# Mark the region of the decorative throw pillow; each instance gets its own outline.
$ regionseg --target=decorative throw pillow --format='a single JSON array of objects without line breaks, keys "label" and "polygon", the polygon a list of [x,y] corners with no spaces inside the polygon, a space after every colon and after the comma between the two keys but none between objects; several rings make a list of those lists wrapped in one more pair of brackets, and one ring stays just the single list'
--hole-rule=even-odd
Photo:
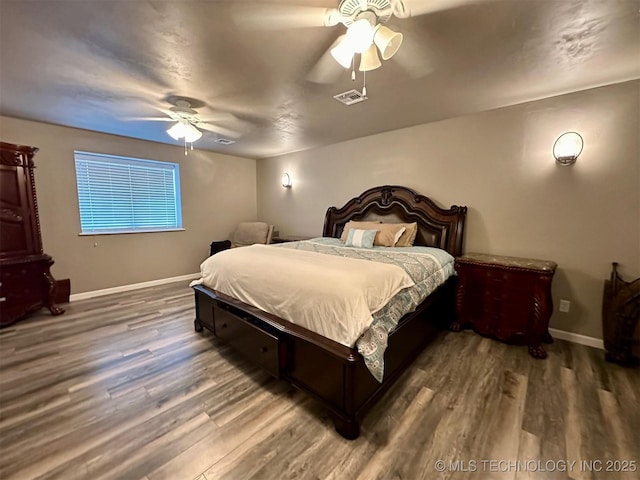
[{"label": "decorative throw pillow", "polygon": [[372,248],[374,243],[374,239],[378,230],[370,230],[350,229],[348,233],[345,245],[349,246],[365,248]]},{"label": "decorative throw pillow", "polygon": [[345,243],[350,229],[365,229],[363,230],[372,229],[377,229],[381,222],[379,221],[349,221],[344,227],[340,240]]}]

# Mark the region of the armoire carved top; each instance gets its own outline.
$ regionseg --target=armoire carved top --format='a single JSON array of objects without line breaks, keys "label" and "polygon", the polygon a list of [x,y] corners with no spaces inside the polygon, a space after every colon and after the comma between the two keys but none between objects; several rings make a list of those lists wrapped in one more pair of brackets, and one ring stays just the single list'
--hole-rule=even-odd
[{"label": "armoire carved top", "polygon": [[5,142],[0,142],[0,164],[12,166],[22,166],[30,168],[34,168],[33,157],[39,149],[35,147],[17,145]]}]

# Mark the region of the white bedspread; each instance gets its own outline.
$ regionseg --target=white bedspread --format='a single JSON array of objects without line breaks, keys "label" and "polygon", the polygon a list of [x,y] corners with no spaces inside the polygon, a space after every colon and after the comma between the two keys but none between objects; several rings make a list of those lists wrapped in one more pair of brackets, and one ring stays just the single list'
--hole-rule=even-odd
[{"label": "white bedspread", "polygon": [[266,245],[253,245],[223,251],[205,260],[201,266],[202,278],[194,283],[201,283],[213,289],[309,329],[346,346],[353,347],[358,339],[373,321],[372,315],[386,305],[400,290],[415,285],[410,276],[400,266],[358,259],[330,256],[307,251],[278,248]]}]

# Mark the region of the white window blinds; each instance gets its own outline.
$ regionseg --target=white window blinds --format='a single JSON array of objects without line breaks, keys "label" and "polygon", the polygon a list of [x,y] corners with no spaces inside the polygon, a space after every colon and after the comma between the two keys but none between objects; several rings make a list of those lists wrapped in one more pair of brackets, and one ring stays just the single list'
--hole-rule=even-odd
[{"label": "white window blinds", "polygon": [[75,151],[75,161],[80,217],[82,234],[102,234],[147,232],[182,229],[180,193],[179,164]]}]

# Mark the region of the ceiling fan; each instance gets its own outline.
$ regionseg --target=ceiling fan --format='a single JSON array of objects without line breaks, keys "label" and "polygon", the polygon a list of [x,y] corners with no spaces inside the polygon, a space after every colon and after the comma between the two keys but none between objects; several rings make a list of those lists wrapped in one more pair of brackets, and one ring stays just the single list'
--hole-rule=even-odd
[{"label": "ceiling fan", "polygon": [[[322,83],[333,76],[326,70],[332,68],[325,59],[329,55],[340,65],[346,69],[352,68],[352,79],[355,79],[356,55],[360,55],[359,71],[366,72],[379,68],[382,64],[380,57],[385,61],[393,57],[400,48],[404,38],[403,34],[392,30],[385,25],[393,17],[403,19],[437,12],[487,0],[341,0],[336,8],[329,8],[305,6],[269,5],[260,5],[240,7],[243,13],[239,17],[240,22],[251,27],[266,29],[276,29],[310,27],[332,27],[341,24],[347,28],[346,32],[340,35],[314,67],[308,79]],[[412,62],[424,61],[424,58],[413,58]],[[418,51],[415,44],[411,51]],[[363,94],[367,95],[365,86]],[[428,69],[413,69],[423,71]]]},{"label": "ceiling fan", "polygon": [[163,109],[160,110],[168,116],[164,117],[136,117],[131,120],[148,121],[152,121],[173,122],[174,124],[167,129],[167,134],[176,140],[183,140],[185,145],[185,155],[187,155],[187,144],[193,151],[193,143],[199,140],[203,135],[202,130],[214,132],[220,136],[215,142],[225,144],[231,144],[236,142],[232,139],[238,138],[241,134],[239,131],[221,126],[216,122],[233,121],[239,121],[236,116],[228,112],[216,112],[208,115],[208,120],[203,120],[195,108],[200,108],[205,106],[204,102],[184,97],[177,97],[171,96],[168,100],[173,106],[167,110]]}]

